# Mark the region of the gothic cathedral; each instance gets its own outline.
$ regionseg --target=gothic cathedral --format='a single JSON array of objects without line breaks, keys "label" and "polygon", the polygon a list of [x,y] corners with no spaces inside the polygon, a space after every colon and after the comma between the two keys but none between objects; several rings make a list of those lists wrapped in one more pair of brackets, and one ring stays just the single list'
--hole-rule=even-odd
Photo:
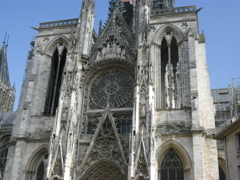
[{"label": "gothic cathedral", "polygon": [[209,82],[209,73],[206,63],[205,40],[204,35],[198,32],[198,10],[196,6],[174,7],[174,0],[110,0],[110,14],[104,27],[100,21],[98,33],[93,30],[95,0],[83,0],[79,18],[52,22],[40,23],[32,52],[29,57],[26,77],[22,87],[21,97],[8,148],[8,157],[3,176],[4,180],[153,180],[219,180],[219,169],[217,147],[216,141],[211,138],[215,131],[214,111]]}]

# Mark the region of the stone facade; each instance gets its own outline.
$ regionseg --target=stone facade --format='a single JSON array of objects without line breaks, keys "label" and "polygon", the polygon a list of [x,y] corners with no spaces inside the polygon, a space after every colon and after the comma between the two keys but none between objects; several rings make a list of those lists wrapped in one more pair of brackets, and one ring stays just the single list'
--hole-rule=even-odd
[{"label": "stone facade", "polygon": [[0,112],[9,112],[13,110],[13,108],[15,97],[15,86],[11,87],[9,76],[8,66],[7,57],[7,53],[8,41],[5,36],[5,38],[3,44],[0,50]]},{"label": "stone facade", "polygon": [[13,180],[22,179],[30,180],[35,179],[43,179],[56,180],[60,179],[89,180],[136,179],[134,180],[148,179],[152,180],[174,178],[188,180],[215,180],[219,179],[217,147],[216,141],[211,138],[215,132],[214,111],[212,97],[210,92],[209,75],[206,63],[205,41],[204,34],[198,34],[198,9],[194,6],[174,8],[172,7],[152,6],[151,1],[140,0],[136,1],[115,1],[105,27],[100,26],[98,36],[94,30],[94,0],[84,0],[79,18],[45,23],[40,24],[34,47],[29,58],[26,77],[23,85],[19,107],[15,120],[8,150],[8,155],[4,178]]},{"label": "stone facade", "polygon": [[225,165],[226,167],[222,169],[225,171],[225,172],[227,179],[236,180],[238,180],[240,177],[239,170],[239,166],[240,160],[239,162],[240,156],[240,119],[237,119],[228,126],[214,136],[214,139],[221,140],[222,140],[224,145],[225,151],[226,161]]},{"label": "stone facade", "polygon": [[8,150],[10,137],[11,137],[12,128],[13,124],[13,119],[14,121],[16,112],[12,112],[15,98],[15,86],[11,87],[10,83],[8,67],[7,56],[8,39],[6,34],[4,39],[3,44],[0,50],[0,179],[4,178],[3,177],[7,159]]}]

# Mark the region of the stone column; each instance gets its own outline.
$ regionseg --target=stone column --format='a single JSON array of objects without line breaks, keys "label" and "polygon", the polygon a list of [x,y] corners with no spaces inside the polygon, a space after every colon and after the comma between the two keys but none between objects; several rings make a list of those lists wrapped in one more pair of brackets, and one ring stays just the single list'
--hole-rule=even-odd
[{"label": "stone column", "polygon": [[184,168],[184,180],[192,180],[190,179],[191,177],[191,173],[190,175],[191,169],[190,168],[186,168],[185,170]]},{"label": "stone column", "polygon": [[25,164],[23,164],[23,159],[21,158],[25,156],[24,152],[26,152],[27,145],[26,141],[26,137],[23,137],[19,138],[18,136],[17,141],[15,148],[14,160],[12,165],[11,178],[9,179],[14,180],[25,179],[22,176],[22,171],[24,170]]},{"label": "stone column", "polygon": [[193,166],[194,172],[194,180],[201,180],[205,179],[204,166],[203,148],[202,131],[192,131],[193,149],[193,162],[194,162]]},{"label": "stone column", "polygon": [[156,109],[159,110],[162,108],[161,99],[162,98],[161,95],[162,91],[161,93],[161,84],[162,86],[161,81],[161,46],[156,44],[153,46],[154,50],[153,52],[155,55],[155,59],[152,61],[155,61],[155,67],[156,75],[155,79],[156,79],[155,81],[156,85],[155,83],[156,91],[155,89],[156,97]]}]

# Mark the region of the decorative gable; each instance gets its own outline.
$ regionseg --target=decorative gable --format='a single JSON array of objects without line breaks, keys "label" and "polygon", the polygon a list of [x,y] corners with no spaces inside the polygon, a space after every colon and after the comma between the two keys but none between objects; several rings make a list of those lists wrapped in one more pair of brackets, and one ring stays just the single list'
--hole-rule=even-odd
[{"label": "decorative gable", "polygon": [[120,12],[116,9],[112,15],[104,29],[103,29],[92,49],[92,55],[93,55],[90,60],[90,63],[92,63],[103,60],[110,59],[115,59],[113,58],[127,60],[133,63],[134,61],[134,53],[132,49],[133,49],[134,45],[134,35],[128,25],[125,21]]}]

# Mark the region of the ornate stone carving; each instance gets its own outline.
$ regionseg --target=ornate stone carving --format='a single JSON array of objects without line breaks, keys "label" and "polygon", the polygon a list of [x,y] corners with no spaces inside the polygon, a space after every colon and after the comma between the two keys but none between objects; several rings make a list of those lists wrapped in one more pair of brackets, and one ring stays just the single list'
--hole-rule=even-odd
[{"label": "ornate stone carving", "polygon": [[104,73],[99,76],[93,81],[90,94],[90,98],[91,100],[89,106],[90,109],[95,109],[104,108],[108,106],[112,108],[123,107],[123,106],[128,107],[132,107],[133,84],[133,83],[131,79],[128,75],[121,71],[109,71]]},{"label": "ornate stone carving", "polygon": [[141,150],[138,161],[138,165],[136,171],[136,178],[135,178],[136,180],[140,178],[138,177],[142,177],[143,180],[144,178],[144,180],[149,178],[148,168],[144,154],[144,151],[142,147]]}]

